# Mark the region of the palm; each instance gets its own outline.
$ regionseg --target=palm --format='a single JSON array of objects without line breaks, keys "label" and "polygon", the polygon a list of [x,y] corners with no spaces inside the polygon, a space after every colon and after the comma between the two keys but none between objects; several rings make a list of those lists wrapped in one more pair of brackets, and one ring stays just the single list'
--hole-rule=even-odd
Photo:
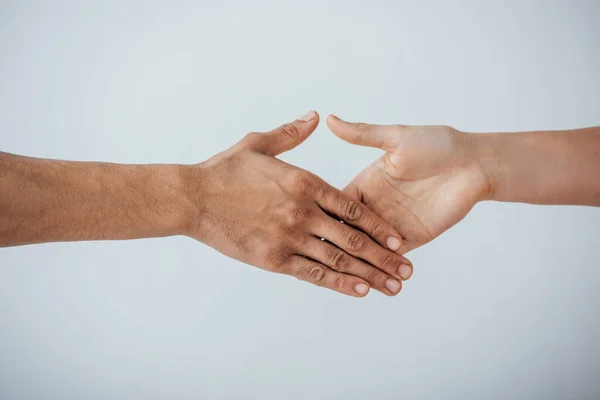
[{"label": "palm", "polygon": [[392,147],[385,145],[386,153],[356,177],[345,190],[359,198],[373,211],[394,226],[403,237],[404,241],[400,251],[404,253],[429,242],[462,219],[472,208],[484,192],[487,181],[484,173],[465,156],[466,138],[459,132],[447,127],[388,127],[388,129],[413,129],[408,134],[404,132],[398,136]]}]

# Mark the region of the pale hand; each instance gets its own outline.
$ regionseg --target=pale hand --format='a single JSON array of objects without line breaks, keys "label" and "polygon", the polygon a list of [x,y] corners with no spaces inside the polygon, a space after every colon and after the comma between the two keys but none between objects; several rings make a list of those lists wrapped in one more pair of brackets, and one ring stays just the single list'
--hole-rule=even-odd
[{"label": "pale hand", "polygon": [[334,134],[350,143],[383,149],[386,153],[355,177],[343,191],[363,203],[383,219],[391,224],[402,236],[402,245],[399,251],[403,254],[432,240],[461,220],[478,201],[485,199],[490,189],[489,179],[481,166],[472,155],[469,134],[444,126],[375,125],[359,123],[350,123],[330,115],[326,122]]}]

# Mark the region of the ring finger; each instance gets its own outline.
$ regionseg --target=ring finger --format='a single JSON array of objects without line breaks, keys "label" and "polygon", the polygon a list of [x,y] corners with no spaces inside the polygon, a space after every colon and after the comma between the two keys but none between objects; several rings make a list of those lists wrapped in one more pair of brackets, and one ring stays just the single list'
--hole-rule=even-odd
[{"label": "ring finger", "polygon": [[377,268],[347,253],[341,249],[327,242],[314,237],[309,240],[302,248],[297,250],[300,253],[327,266],[335,271],[360,277],[367,281],[371,287],[387,295],[394,295],[398,294],[402,286],[400,281]]}]

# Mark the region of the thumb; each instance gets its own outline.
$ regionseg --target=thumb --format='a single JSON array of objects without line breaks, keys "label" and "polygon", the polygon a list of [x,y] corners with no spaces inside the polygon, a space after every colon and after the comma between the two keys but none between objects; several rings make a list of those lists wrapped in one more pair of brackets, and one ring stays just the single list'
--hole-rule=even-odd
[{"label": "thumb", "polygon": [[314,111],[310,111],[301,117],[290,123],[285,124],[271,131],[265,133],[258,136],[257,142],[253,145],[254,149],[264,154],[272,156],[276,156],[286,151],[293,149],[307,139],[314,131],[318,125],[319,121],[319,114]]},{"label": "thumb", "polygon": [[361,123],[357,123],[347,122],[333,115],[329,115],[326,122],[331,131],[340,138],[350,143],[358,145],[379,148],[387,151],[396,147],[399,143],[399,137],[397,128],[400,125],[376,125]]}]

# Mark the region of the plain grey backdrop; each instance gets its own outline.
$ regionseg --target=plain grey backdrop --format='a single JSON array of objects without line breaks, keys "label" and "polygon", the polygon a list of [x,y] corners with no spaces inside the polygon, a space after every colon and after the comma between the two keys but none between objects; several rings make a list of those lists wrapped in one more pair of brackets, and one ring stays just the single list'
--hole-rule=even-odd
[{"label": "plain grey backdrop", "polygon": [[[428,246],[409,253],[416,271],[400,295],[392,299],[374,292],[364,299],[349,298],[282,276],[264,272],[224,257],[202,244],[183,237],[122,242],[63,243],[0,249],[0,399],[225,399],[242,398],[265,399],[551,399],[600,397],[600,209],[485,203],[477,205],[465,220]],[[298,2],[4,1],[0,3],[0,150],[40,157],[134,163],[197,163],[230,146],[249,131],[269,130],[310,110],[373,123],[446,124],[476,132],[573,128],[600,124],[600,1],[307,1]],[[322,124],[307,142],[282,158],[316,173],[340,188],[379,154],[377,150],[355,147],[340,141]]]}]

